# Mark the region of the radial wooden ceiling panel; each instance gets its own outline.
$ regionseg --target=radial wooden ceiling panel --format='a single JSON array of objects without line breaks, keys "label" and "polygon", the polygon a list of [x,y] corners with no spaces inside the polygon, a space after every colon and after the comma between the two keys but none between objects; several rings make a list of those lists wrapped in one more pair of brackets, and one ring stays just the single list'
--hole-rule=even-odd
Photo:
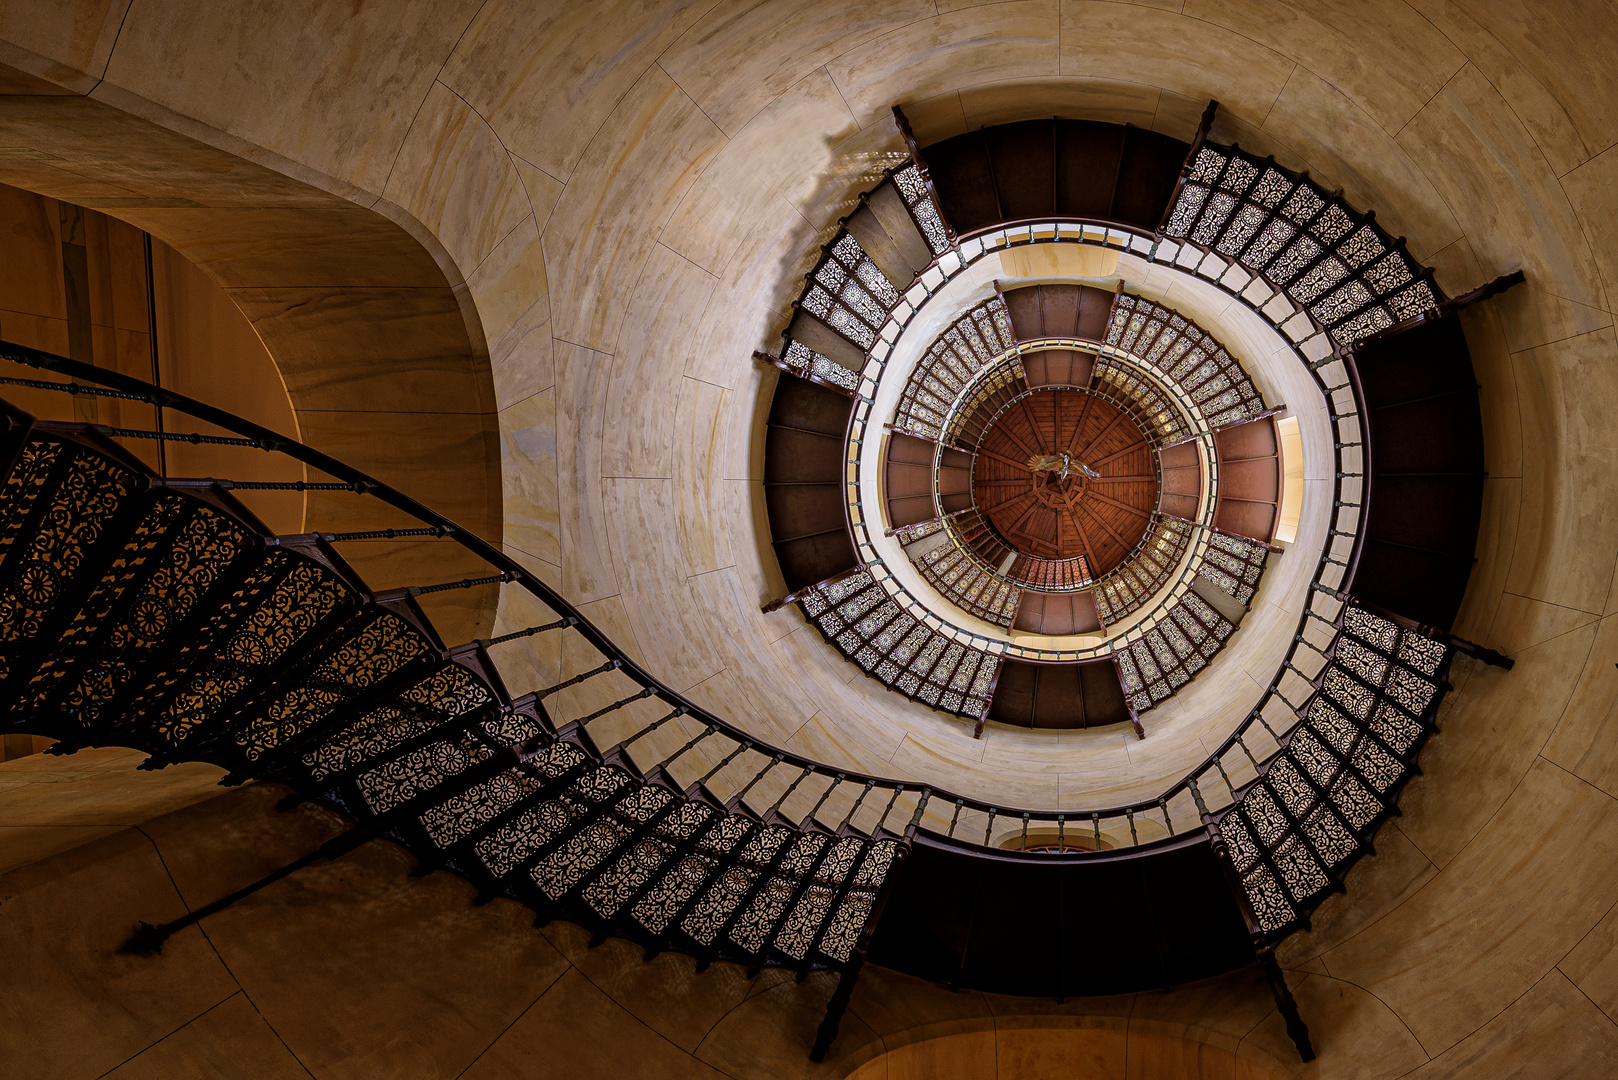
[{"label": "radial wooden ceiling panel", "polygon": [[[1092,577],[1116,567],[1136,546],[1150,522],[1157,495],[1157,481],[1148,440],[1128,415],[1101,398],[1076,389],[1029,393],[1008,407],[981,439],[974,468],[973,492],[978,507],[1007,542],[1027,555],[1058,560],[1084,555]],[[1073,458],[1064,480],[1058,468],[1033,469],[1030,458],[1058,457],[1065,452]],[[1099,480],[1085,475],[1081,463],[1100,474]]]}]

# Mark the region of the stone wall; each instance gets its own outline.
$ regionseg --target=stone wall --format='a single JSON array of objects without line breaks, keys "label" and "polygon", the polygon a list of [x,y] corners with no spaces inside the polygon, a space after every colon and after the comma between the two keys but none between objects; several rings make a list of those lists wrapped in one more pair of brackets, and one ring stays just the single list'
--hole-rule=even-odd
[{"label": "stone wall", "polygon": [[[1127,771],[1147,743],[1073,746],[1033,733],[993,730],[983,743],[869,686],[789,610],[761,617],[757,605],[783,591],[764,539],[757,434],[773,376],[748,360],[786,321],[777,309],[858,184],[900,149],[885,111],[902,102],[924,142],[988,123],[1055,114],[1135,123],[1187,138],[1208,98],[1222,101],[1213,136],[1308,170],[1378,216],[1455,293],[1521,266],[1528,284],[1465,315],[1482,397],[1489,474],[1477,564],[1458,633],[1516,656],[1511,673],[1463,662],[1400,818],[1285,955],[1322,1059],[1309,1076],[1608,1075],[1618,1059],[1618,750],[1618,626],[1611,587],[1618,556],[1618,364],[1607,279],[1618,277],[1618,23],[1609,5],[1495,0],[1190,0],[1159,5],[1041,0],[974,5],[916,0],[744,3],[402,4],[377,7],[153,3],[5,4],[0,59],[20,72],[7,87],[55,94],[0,100],[6,140],[78,165],[5,154],[1,181],[56,194],[17,170],[91,168],[90,140],[65,140],[75,109],[106,123],[137,116],[150,143],[121,169],[218,152],[267,209],[297,180],[340,230],[356,205],[399,223],[444,277],[427,289],[445,326],[465,297],[488,344],[502,458],[503,541],[673,685],[792,749],[893,774],[947,777],[986,768],[1031,802],[1081,795],[1098,770]],[[469,888],[442,875],[406,882],[402,856],[378,847],[292,879],[176,941],[160,962],[111,955],[132,918],[170,917],[314,842],[335,825],[309,813],[278,819],[246,792],[169,819],[164,836],[120,833],[7,878],[7,930],[37,992],[3,1001],[5,1055],[46,1076],[95,1075],[137,1054],[129,1069],[175,1074],[228,1043],[319,1076],[369,1075],[809,1075],[803,1052],[829,987],[661,958],[646,966],[619,943],[591,951],[565,926],[534,933],[515,907],[465,908]],[[1284,1074],[1293,1058],[1263,989],[1239,974],[1209,986],[1060,1008],[1092,1027],[1178,1024]],[[951,994],[869,971],[824,1075],[843,1075],[914,1034],[975,1030],[1042,1006]],[[297,306],[243,291],[242,308],[266,328]],[[361,229],[387,255],[330,265],[399,266],[396,243]],[[154,230],[168,207],[104,207]],[[278,362],[312,338],[261,331]],[[538,678],[560,661],[538,650],[525,656]],[[390,278],[382,313],[410,284]],[[298,237],[330,235],[299,217]]]}]

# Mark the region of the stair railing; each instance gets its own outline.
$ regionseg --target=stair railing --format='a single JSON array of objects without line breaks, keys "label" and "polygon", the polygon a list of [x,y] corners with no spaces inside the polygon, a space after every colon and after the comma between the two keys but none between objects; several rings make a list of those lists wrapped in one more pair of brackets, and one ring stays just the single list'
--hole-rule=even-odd
[{"label": "stair railing", "polygon": [[[672,707],[680,707],[740,746],[768,748],[741,729],[687,700],[646,671],[564,598],[498,548],[399,491],[321,452],[216,408],[129,377],[17,345],[0,343],[0,357],[104,388],[98,391],[172,408],[226,430],[262,450],[278,452],[337,479],[352,490],[373,497],[413,517],[478,556],[571,623],[571,629],[601,655],[618,661],[620,672]],[[1333,552],[1345,537],[1357,553],[1357,523],[1364,492],[1351,488],[1363,475],[1357,462],[1344,461],[1344,450],[1363,446],[1359,423],[1361,408],[1352,379],[1332,386],[1323,381],[1329,370],[1324,364],[1313,372],[1323,389],[1337,433],[1333,529],[1312,584],[1315,600],[1300,618],[1298,636],[1324,620],[1313,608],[1341,582],[1349,564]],[[1109,222],[1060,222],[1005,224],[962,241],[959,249],[945,250],[903,295],[912,311],[969,263],[993,251],[1044,241],[1099,243],[1151,259],[1156,245],[1150,237]],[[1239,749],[1249,754],[1246,733],[1264,728],[1264,710],[1275,700],[1287,700],[1281,686],[1295,666],[1296,640],[1259,703],[1216,752],[1157,798],[1086,812],[1111,824],[1121,840],[1124,824],[1136,814],[1162,818],[1166,835],[1174,835],[1173,813],[1184,804],[1181,821],[1191,819],[1188,780],[1210,776],[1217,764]],[[1028,815],[1036,822],[1054,826],[1072,817],[1071,813],[1000,806],[962,795],[959,805],[982,820]],[[857,447],[872,404],[867,394],[874,386],[869,366],[856,395],[850,421],[850,445]],[[850,773],[850,781],[871,781],[889,790],[900,782]],[[824,771],[820,764],[788,753],[787,760]],[[919,617],[924,612],[904,593],[900,603]],[[941,822],[923,821],[920,828],[948,833]],[[868,544],[856,533],[856,551],[868,557]],[[151,438],[117,429],[115,437]],[[92,386],[79,385],[76,392],[92,393]],[[940,806],[954,797],[940,792]],[[968,642],[981,648],[988,640]]]}]

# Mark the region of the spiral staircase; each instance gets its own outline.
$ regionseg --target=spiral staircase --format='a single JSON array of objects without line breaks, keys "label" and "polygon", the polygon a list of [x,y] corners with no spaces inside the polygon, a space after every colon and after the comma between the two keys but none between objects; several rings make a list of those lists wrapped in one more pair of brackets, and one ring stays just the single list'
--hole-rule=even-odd
[{"label": "spiral staircase", "polygon": [[[853,662],[915,699],[980,721],[1032,677],[949,639],[874,595],[843,517],[842,439],[884,321],[964,239],[1033,218],[1110,223],[1254,306],[1285,300],[1296,339],[1317,341],[1316,370],[1347,373],[1327,394],[1360,403],[1360,429],[1339,428],[1337,452],[1364,456],[1357,529],[1334,531],[1286,660],[1254,710],[1215,754],[1155,800],[1089,811],[1010,807],[831,767],[764,743],[657,681],[565,599],[496,549],[391,488],[278,434],[136,380],[9,344],[0,355],[51,374],[28,385],[156,403],[233,433],[221,437],[37,422],[9,405],[0,414],[0,728],[58,739],[53,752],[110,744],[145,750],[150,768],[199,759],[229,770],[224,782],[273,781],[344,814],[353,827],[320,848],[173,924],[139,926],[127,948],[153,952],[169,934],[302,867],[381,837],[478,887],[478,903],[503,898],[656,952],[841,976],[811,1056],[824,1057],[866,960],[957,987],[1058,998],[1173,985],[1257,961],[1267,975],[1303,1058],[1313,1050],[1273,953],[1371,848],[1434,725],[1454,651],[1511,662],[1448,636],[1469,572],[1483,475],[1476,392],[1454,309],[1512,284],[1508,279],[1452,301],[1372,221],[1301,176],[1206,140],[1212,105],[1193,144],[1114,125],[1049,120],[971,133],[922,150],[862,197],[813,270],[773,363],[785,372],[769,413],[766,497],[774,547],[793,602]],[[272,536],[232,492],[274,487],[329,490],[382,501],[420,522],[411,530]],[[281,484],[158,477],[119,446],[131,438],[204,439],[260,450],[334,478]],[[486,577],[372,592],[340,555],[342,544],[387,535],[429,537],[470,550],[490,566]],[[488,641],[442,642],[416,598],[494,581],[530,592],[555,618]],[[1139,659],[1165,648],[1182,669],[1220,627],[1179,621],[1185,640],[1146,644],[1109,690],[1079,679],[1077,696],[1098,723],[1123,722],[1122,696],[1153,696]],[[591,656],[546,686],[506,687],[497,658],[504,642],[565,634]],[[978,333],[1024,333],[1019,300]],[[656,731],[686,734],[671,753],[648,753]],[[1133,332],[1113,305],[1092,332]],[[624,732],[604,746],[589,731],[610,716]],[[1098,929],[1095,912],[1123,912],[1124,927]],[[1252,588],[1238,565],[1231,588]]]}]

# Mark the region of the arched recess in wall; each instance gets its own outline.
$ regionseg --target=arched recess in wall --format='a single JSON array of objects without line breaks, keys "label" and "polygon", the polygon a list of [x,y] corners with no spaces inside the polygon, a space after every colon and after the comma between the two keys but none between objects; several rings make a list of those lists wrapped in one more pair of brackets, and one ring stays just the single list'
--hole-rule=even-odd
[{"label": "arched recess in wall", "polygon": [[1242,1052],[1182,1035],[1143,1030],[1117,1017],[1048,1016],[996,1017],[989,1028],[943,1035],[904,1044],[868,1060],[848,1074],[847,1080],[998,1080],[1003,1076],[1024,1080],[1110,1080],[1127,1076],[1133,1080],[1224,1080],[1237,1075],[1245,1080],[1277,1080],[1267,1055],[1262,1062]]},{"label": "arched recess in wall", "polygon": [[[89,209],[0,183],[0,235],[6,238],[6,258],[0,261],[0,339],[119,372],[236,413],[268,429],[298,436],[301,430],[278,367],[250,323],[225,290],[174,249],[124,221]],[[218,444],[124,438],[121,446],[159,476],[280,482],[309,476],[258,451]],[[67,395],[26,384],[41,374],[0,361],[0,375],[23,380],[0,387],[4,400],[41,420],[150,431],[159,423],[158,409],[142,401],[85,395]],[[238,496],[271,532],[283,535],[303,533],[307,492],[251,489]],[[231,435],[169,409],[160,417],[163,432]]]},{"label": "arched recess in wall", "polygon": [[[223,288],[254,329],[281,371],[303,441],[387,482],[497,543],[502,533],[500,454],[494,388],[484,334],[458,273],[403,227],[380,213],[266,167],[0,64],[0,183],[119,218],[163,241]],[[375,589],[434,583],[484,575],[486,567],[453,544],[423,541],[352,542],[349,559]],[[359,531],[415,524],[375,503],[344,492],[310,493],[305,528],[314,531]],[[488,634],[493,622],[498,590],[488,586],[429,596],[432,619],[451,644]]]}]

